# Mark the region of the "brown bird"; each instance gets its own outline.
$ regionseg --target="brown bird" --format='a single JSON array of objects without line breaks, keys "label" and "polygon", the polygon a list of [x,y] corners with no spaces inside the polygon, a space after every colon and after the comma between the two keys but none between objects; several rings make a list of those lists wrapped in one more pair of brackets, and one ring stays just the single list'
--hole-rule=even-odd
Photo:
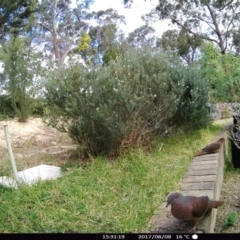
[{"label": "brown bird", "polygon": [[166,207],[170,206],[171,204],[171,212],[174,217],[181,220],[186,221],[193,221],[195,222],[194,227],[189,231],[196,231],[196,227],[199,222],[204,216],[207,212],[213,208],[217,208],[223,204],[225,202],[221,201],[210,200],[208,196],[203,196],[199,197],[193,196],[185,196],[180,193],[176,192],[170,194],[167,199],[167,203]]},{"label": "brown bird", "polygon": [[193,156],[195,157],[208,154],[214,153],[218,152],[222,144],[225,140],[224,138],[221,138],[217,141],[213,142],[201,149],[201,151],[200,151]]}]

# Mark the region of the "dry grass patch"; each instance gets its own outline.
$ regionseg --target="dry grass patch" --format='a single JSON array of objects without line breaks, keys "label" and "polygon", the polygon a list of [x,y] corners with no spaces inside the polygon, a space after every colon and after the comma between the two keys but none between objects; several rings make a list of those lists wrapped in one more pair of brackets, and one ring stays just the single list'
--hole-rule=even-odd
[{"label": "dry grass patch", "polygon": [[4,131],[4,125],[7,125],[11,141],[11,143],[18,171],[41,164],[47,164],[59,166],[66,163],[66,162],[70,157],[73,151],[75,151],[76,147],[66,133],[62,133],[51,127],[44,124],[40,118],[31,118],[25,123],[18,122],[16,119],[5,121],[0,121],[0,164],[1,168],[0,173],[1,174],[9,172],[10,164]]}]

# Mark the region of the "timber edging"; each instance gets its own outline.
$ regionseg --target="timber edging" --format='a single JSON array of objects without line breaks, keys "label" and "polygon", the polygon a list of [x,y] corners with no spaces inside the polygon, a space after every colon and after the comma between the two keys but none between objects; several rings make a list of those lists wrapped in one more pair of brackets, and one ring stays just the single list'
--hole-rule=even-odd
[{"label": "timber edging", "polygon": [[[224,170],[224,161],[226,156],[228,152],[228,138],[226,132],[222,132],[219,138],[224,137],[226,141],[222,145],[218,153],[206,155],[201,156],[194,158],[182,180],[180,191],[183,195],[205,196],[209,196],[210,199],[219,200],[222,186]],[[178,220],[172,216],[170,208],[165,207],[166,203],[158,208],[150,221],[149,233],[178,233],[187,232],[193,225],[193,223],[189,223],[181,230],[177,227],[182,221]],[[216,221],[217,209],[213,209],[207,213],[197,226],[197,233],[214,233],[214,229]]]}]

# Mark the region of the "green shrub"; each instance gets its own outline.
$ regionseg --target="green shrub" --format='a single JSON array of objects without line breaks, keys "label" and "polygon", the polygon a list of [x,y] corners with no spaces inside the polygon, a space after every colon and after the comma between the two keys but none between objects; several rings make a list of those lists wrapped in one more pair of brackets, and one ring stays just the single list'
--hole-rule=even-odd
[{"label": "green shrub", "polygon": [[0,119],[13,118],[14,116],[14,109],[13,109],[11,100],[9,96],[7,95],[0,95]]},{"label": "green shrub", "polygon": [[24,93],[20,90],[21,91],[16,91],[15,94],[11,94],[15,96],[12,99],[12,103],[14,110],[19,122],[26,122],[28,118],[28,117],[32,115],[32,107],[33,103],[32,98]]},{"label": "green shrub", "polygon": [[[8,95],[0,95],[0,119],[13,118],[15,117],[15,110],[13,107],[13,102],[10,96]],[[35,115],[36,116],[43,116],[46,106],[46,101],[42,99],[38,99],[32,98],[28,100],[31,102],[31,114]],[[18,102],[14,103],[19,107],[19,106]]]},{"label": "green shrub", "polygon": [[31,45],[30,39],[11,35],[9,37],[9,41],[6,42],[0,50],[0,56],[4,67],[3,72],[0,76],[0,80],[5,87],[6,91],[11,98],[11,102],[16,116],[17,116],[19,121],[23,122],[27,121],[27,119],[32,113],[32,99],[34,96],[36,91],[34,81],[35,76],[39,76],[41,68],[40,65],[39,55],[36,53]]},{"label": "green shrub", "polygon": [[203,81],[208,82],[211,88],[210,95],[211,99],[211,103],[222,102],[239,102],[240,98],[240,57],[230,52],[225,54],[221,54],[219,50],[213,43],[205,43],[203,47],[203,55],[201,61],[201,68],[203,79]]},{"label": "green shrub", "polygon": [[[56,73],[52,79],[51,86],[47,86],[48,93],[46,97],[49,105],[49,111],[47,115],[51,125],[63,131],[67,130],[70,136],[80,145],[81,149],[84,153],[89,153],[95,155],[101,153],[107,154],[114,150],[119,146],[124,135],[125,126],[124,124],[130,116],[131,108],[133,106],[128,106],[127,101],[130,97],[126,98],[123,96],[128,94],[123,91],[115,91],[115,87],[119,88],[116,81],[112,81],[109,72],[102,70],[100,74],[98,70],[89,72],[82,69],[77,66],[73,66],[67,70],[61,70]],[[60,76],[66,76],[63,78]]]},{"label": "green shrub", "polygon": [[84,153],[89,153],[93,155],[104,154],[115,154],[121,148],[138,145],[150,141],[152,135],[166,134],[171,127],[174,132],[175,125],[170,122],[176,115],[177,110],[181,111],[188,109],[184,116],[190,119],[190,115],[194,106],[188,103],[183,109],[178,106],[180,101],[186,91],[189,77],[186,80],[187,70],[179,59],[166,53],[154,52],[151,49],[145,48],[143,49],[129,51],[114,61],[110,61],[108,65],[97,69],[84,69],[77,65],[73,65],[66,69],[60,69],[52,74],[51,79],[47,85],[47,92],[46,96],[49,107],[47,116],[49,124],[63,131],[68,131],[69,135],[78,143]]},{"label": "green shrub", "polygon": [[183,93],[179,99],[178,103],[177,110],[172,120],[172,122],[177,128],[185,131],[192,129],[197,129],[206,126],[210,121],[209,111],[207,106],[208,98],[208,91],[209,93],[208,84],[204,81],[203,81],[201,73],[198,68],[194,67],[187,67],[183,66],[180,68],[172,71],[172,78],[176,84],[181,80],[179,79],[184,79]]},{"label": "green shrub", "polygon": [[44,99],[40,99],[36,98],[37,99],[32,99],[33,103],[32,101],[32,114],[36,116],[44,116],[44,114],[46,106],[47,105],[45,100]]}]

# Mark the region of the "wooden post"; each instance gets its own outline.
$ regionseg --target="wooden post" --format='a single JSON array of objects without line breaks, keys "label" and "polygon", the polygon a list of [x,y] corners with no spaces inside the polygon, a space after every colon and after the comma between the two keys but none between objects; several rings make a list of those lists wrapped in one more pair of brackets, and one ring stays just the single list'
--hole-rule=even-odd
[{"label": "wooden post", "polygon": [[8,126],[6,125],[4,125],[4,128],[5,136],[7,144],[9,156],[11,164],[15,179],[17,183],[18,187],[22,186],[21,185],[17,170],[14,157],[12,149],[10,140],[8,130]]}]

